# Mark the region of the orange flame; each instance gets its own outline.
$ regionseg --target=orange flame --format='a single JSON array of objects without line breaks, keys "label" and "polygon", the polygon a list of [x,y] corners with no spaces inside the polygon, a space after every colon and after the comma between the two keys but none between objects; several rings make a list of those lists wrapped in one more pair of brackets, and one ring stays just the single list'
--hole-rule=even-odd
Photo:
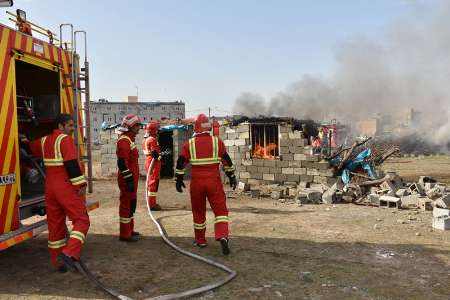
[{"label": "orange flame", "polygon": [[276,159],[275,152],[277,148],[277,145],[274,143],[269,143],[264,147],[258,144],[255,145],[255,149],[253,153],[253,157],[258,158],[268,159],[272,159],[272,160]]}]

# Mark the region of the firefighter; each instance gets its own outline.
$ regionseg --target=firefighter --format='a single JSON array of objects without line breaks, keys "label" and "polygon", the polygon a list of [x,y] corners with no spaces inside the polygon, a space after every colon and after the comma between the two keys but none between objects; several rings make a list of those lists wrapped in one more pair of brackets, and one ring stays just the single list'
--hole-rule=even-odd
[{"label": "firefighter", "polygon": [[139,168],[138,159],[139,155],[137,147],[135,143],[135,138],[140,129],[140,118],[132,113],[124,117],[121,124],[118,128],[119,136],[116,149],[118,169],[118,184],[120,191],[120,204],[119,209],[120,231],[119,240],[127,242],[136,242],[139,238],[139,233],[134,230],[134,214],[136,209],[138,181],[139,177]]},{"label": "firefighter", "polygon": [[145,157],[145,168],[147,173],[151,162],[154,159],[153,169],[148,180],[148,192],[147,199],[149,206],[152,211],[160,211],[161,209],[160,205],[156,203],[156,199],[159,185],[160,178],[161,162],[161,155],[157,137],[158,134],[159,124],[157,121],[152,121],[147,124],[146,129],[146,133],[143,140],[142,145],[143,150]]},{"label": "firefighter", "polygon": [[[68,114],[61,114],[56,117],[55,123],[56,127],[52,133],[30,143],[30,149],[34,155],[43,157],[46,172],[45,191],[46,208],[48,227],[48,247],[52,264],[61,272],[66,272],[68,268],[75,270],[74,262],[79,260],[82,245],[85,241],[90,224],[89,217],[85,205],[86,181],[82,166],[77,157],[77,148],[71,136],[76,128],[73,117]],[[73,227],[69,234],[66,225],[66,215],[72,222]]]},{"label": "firefighter", "polygon": [[190,188],[190,192],[194,226],[194,232],[195,236],[194,245],[202,248],[208,246],[205,238],[206,224],[206,199],[207,197],[215,216],[214,228],[215,230],[215,240],[219,241],[221,245],[223,254],[227,256],[230,252],[229,243],[229,224],[228,211],[226,203],[226,198],[221,180],[219,169],[220,162],[222,162],[225,172],[229,179],[230,186],[235,190],[237,183],[234,173],[234,167],[230,158],[226,151],[223,141],[219,137],[211,135],[211,125],[208,119],[203,113],[197,116],[194,125],[194,136],[187,142],[183,146],[182,152],[177,161],[176,170],[176,190],[181,193],[185,187],[183,180],[184,171],[186,164],[190,163],[192,167],[192,176]]}]

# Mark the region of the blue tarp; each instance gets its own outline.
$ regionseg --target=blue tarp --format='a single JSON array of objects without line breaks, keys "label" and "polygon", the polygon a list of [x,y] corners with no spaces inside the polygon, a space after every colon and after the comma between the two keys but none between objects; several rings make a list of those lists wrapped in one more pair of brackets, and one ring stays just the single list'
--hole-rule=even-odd
[{"label": "blue tarp", "polygon": [[[365,149],[356,156],[355,159],[349,161],[345,166],[341,176],[342,180],[344,184],[348,184],[350,181],[350,172],[352,172],[358,168],[361,167],[365,170],[366,170],[370,178],[376,178],[374,167],[368,162],[365,159],[371,155],[371,150],[369,149]],[[331,164],[335,163],[337,162],[331,162],[333,163]],[[338,160],[337,165],[339,162]]]},{"label": "blue tarp", "polygon": [[166,126],[160,127],[159,131],[162,132],[167,132],[175,130],[187,130],[187,126],[185,125],[168,125]]}]

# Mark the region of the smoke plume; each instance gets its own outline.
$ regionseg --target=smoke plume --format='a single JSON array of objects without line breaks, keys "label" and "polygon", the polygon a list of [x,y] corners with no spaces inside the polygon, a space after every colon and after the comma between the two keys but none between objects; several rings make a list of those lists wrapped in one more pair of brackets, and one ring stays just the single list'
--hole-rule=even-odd
[{"label": "smoke plume", "polygon": [[339,42],[336,51],[336,68],[328,78],[319,78],[306,75],[269,99],[254,93],[243,92],[236,100],[233,108],[236,113],[248,115],[268,115],[301,118],[310,118],[320,121],[330,120],[335,118],[345,123],[350,123],[377,115],[392,115],[394,119],[396,114],[413,109],[420,112],[421,119],[420,126],[413,127],[417,134],[427,135],[430,141],[446,146],[450,141],[450,1],[442,1],[434,4],[430,11],[412,14],[397,20],[386,27],[382,38],[373,38],[361,35]]}]

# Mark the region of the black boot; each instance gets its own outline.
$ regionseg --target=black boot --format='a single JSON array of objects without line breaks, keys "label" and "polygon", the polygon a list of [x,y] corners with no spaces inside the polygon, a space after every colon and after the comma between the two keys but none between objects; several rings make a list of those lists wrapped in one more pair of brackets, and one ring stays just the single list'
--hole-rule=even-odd
[{"label": "black boot", "polygon": [[222,249],[222,253],[225,255],[229,255],[230,254],[229,241],[227,238],[221,238],[219,241],[221,245]]},{"label": "black boot", "polygon": [[[66,270],[71,270],[76,271],[76,268],[74,260],[70,257],[62,253],[60,253],[57,258],[57,261],[61,264],[61,271],[64,272],[64,267]],[[58,272],[60,268],[60,267],[58,267]]]},{"label": "black boot", "polygon": [[207,247],[207,244],[205,243],[197,243],[194,239],[193,245],[199,247],[199,248],[203,248]]},{"label": "black boot", "polygon": [[132,236],[140,236],[140,233],[136,231],[132,231]]},{"label": "black boot", "polygon": [[151,211],[161,211],[162,209],[160,205],[158,204],[154,205],[156,206],[150,208]]},{"label": "black boot", "polygon": [[127,238],[119,237],[119,240],[125,242],[137,242],[139,240],[139,236],[137,235],[132,236],[134,235],[130,236],[132,237]]}]

